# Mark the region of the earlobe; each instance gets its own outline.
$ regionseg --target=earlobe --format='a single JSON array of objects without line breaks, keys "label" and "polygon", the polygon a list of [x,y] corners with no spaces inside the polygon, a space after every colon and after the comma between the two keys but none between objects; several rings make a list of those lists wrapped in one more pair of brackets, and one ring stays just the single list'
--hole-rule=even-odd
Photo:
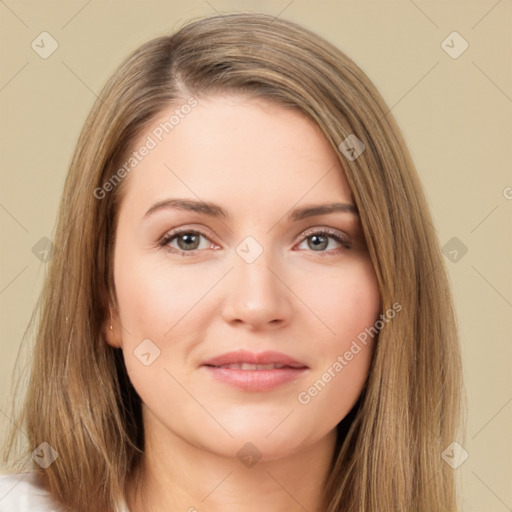
[{"label": "earlobe", "polygon": [[112,312],[110,308],[109,309],[110,316],[104,321],[103,331],[107,344],[115,348],[122,348],[122,343],[121,332],[119,327],[119,323],[114,320],[112,316]]}]

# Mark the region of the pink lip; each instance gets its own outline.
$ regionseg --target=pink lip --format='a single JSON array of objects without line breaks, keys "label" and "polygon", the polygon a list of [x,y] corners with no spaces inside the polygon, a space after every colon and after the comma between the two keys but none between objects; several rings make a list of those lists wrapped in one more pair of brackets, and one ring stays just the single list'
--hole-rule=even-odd
[{"label": "pink lip", "polygon": [[259,353],[255,353],[242,349],[241,350],[233,351],[214,357],[203,362],[202,365],[213,366],[218,366],[235,363],[266,364],[270,364],[274,363],[289,366],[293,368],[308,368],[305,364],[296,360],[291,357],[279,352],[271,351],[267,351]]},{"label": "pink lip", "polygon": [[[268,391],[297,378],[303,375],[308,369],[306,365],[282,353],[271,351],[259,353],[254,353],[244,350],[240,350],[223,354],[205,361],[201,364],[201,368],[217,380],[240,388],[247,391]],[[277,364],[286,366],[282,368],[259,370],[246,370],[230,368],[220,368],[220,366],[234,363],[263,364]]]}]

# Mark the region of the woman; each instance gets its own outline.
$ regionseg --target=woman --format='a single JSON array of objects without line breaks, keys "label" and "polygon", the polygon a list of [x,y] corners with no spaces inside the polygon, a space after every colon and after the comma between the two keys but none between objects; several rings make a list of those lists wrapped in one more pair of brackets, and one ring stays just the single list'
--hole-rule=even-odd
[{"label": "woman", "polygon": [[[13,473],[0,479],[7,510],[26,510],[21,503],[80,511],[148,510],[403,511],[457,511],[454,471],[440,456],[456,438],[460,412],[461,372],[456,323],[445,268],[420,181],[395,121],[374,85],[350,59],[322,38],[291,22],[260,14],[231,14],[196,20],[171,36],[158,37],[136,50],[110,78],[84,125],[65,185],[55,239],[56,248],[42,294],[33,368],[23,411],[17,423],[26,431],[31,472]],[[6,452],[13,452],[15,429]]]}]

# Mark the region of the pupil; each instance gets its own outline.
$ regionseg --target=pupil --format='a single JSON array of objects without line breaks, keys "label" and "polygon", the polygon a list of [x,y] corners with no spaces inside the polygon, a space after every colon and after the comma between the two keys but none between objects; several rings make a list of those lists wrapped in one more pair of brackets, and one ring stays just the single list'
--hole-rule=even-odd
[{"label": "pupil", "polygon": [[324,249],[326,248],[328,243],[327,241],[327,237],[316,235],[312,235],[310,238],[312,242],[310,245],[311,248],[319,248]]},{"label": "pupil", "polygon": [[185,234],[178,238],[178,245],[179,245],[181,249],[193,249],[197,248],[198,244],[198,240],[199,238],[197,235],[193,234]]}]

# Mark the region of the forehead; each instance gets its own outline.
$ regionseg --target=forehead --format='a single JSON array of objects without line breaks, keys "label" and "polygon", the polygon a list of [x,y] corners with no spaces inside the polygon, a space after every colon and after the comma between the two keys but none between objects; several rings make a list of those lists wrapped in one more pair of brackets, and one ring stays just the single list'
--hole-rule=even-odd
[{"label": "forehead", "polygon": [[336,153],[318,126],[302,113],[263,99],[229,95],[198,99],[194,108],[179,110],[186,101],[176,103],[161,112],[141,135],[132,150],[136,151],[145,145],[150,147],[127,178],[124,202],[148,202],[163,199],[170,195],[188,196],[223,203],[236,202],[238,211],[272,207],[277,202],[291,202],[290,207],[303,198],[308,201],[323,200],[342,200],[351,202],[351,191]]}]

